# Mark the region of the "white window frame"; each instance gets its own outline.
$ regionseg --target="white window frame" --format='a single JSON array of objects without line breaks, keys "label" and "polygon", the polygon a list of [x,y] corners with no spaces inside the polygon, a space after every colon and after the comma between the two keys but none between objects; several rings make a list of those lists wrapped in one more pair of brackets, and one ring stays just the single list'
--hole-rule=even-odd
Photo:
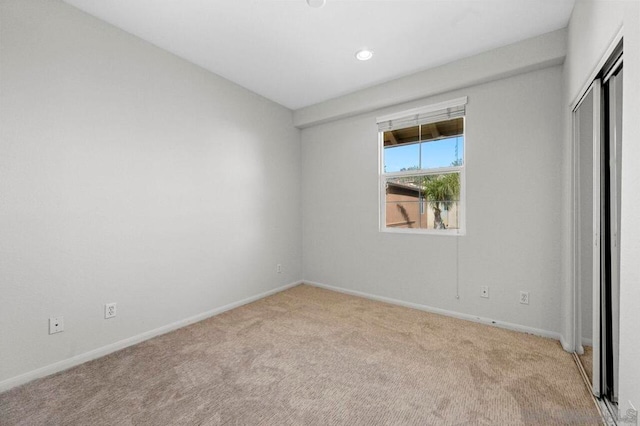
[{"label": "white window frame", "polygon": [[[378,130],[378,136],[379,214],[379,231],[387,233],[435,235],[444,236],[461,236],[466,235],[466,167],[468,159],[467,152],[466,110],[463,119],[463,134],[464,138],[463,151],[463,162],[462,166],[456,166],[386,173],[384,171],[384,130]],[[388,178],[401,177],[437,175],[451,172],[460,174],[460,199],[458,203],[458,229],[431,229],[386,227],[386,182]],[[463,106],[467,104],[467,96],[457,99],[388,115],[377,117],[377,123],[394,120],[401,120],[413,116],[446,110],[448,108]],[[444,121],[441,118],[432,122]]]}]

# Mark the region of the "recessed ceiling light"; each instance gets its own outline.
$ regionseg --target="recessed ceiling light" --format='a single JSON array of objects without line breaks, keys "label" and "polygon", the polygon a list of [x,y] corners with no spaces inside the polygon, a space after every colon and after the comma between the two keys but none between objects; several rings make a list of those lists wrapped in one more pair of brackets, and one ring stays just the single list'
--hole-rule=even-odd
[{"label": "recessed ceiling light", "polygon": [[355,55],[358,60],[362,61],[366,61],[372,58],[373,54],[373,51],[367,49],[363,49],[358,51]]},{"label": "recessed ceiling light", "polygon": [[324,6],[326,2],[326,0],[307,0],[307,4],[311,7],[315,8],[319,8]]}]

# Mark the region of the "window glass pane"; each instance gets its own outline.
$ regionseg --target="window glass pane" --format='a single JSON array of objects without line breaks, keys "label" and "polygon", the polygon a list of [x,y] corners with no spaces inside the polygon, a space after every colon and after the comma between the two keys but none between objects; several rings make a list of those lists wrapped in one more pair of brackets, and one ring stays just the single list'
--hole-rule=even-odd
[{"label": "window glass pane", "polygon": [[420,126],[415,126],[411,127],[405,128],[384,132],[384,147],[393,146],[408,143],[418,142],[420,139]]},{"label": "window glass pane", "polygon": [[458,166],[463,164],[464,150],[464,136],[450,137],[452,138],[439,139],[421,143],[421,165],[422,169],[436,168],[443,167]]},{"label": "window glass pane", "polygon": [[384,148],[384,172],[386,173],[410,170],[415,170],[419,168],[420,154],[420,144],[414,142],[414,144],[390,146]]},{"label": "window glass pane", "polygon": [[425,141],[428,140],[440,139],[450,137],[462,135],[464,134],[464,118],[456,118],[456,119],[441,121],[433,123],[425,124],[421,126],[421,140]]},{"label": "window glass pane", "polygon": [[401,178],[393,178],[387,180],[386,191],[386,226],[400,228],[421,228],[421,222],[422,217],[421,213],[422,193],[421,183],[424,177],[403,177]]},{"label": "window glass pane", "polygon": [[402,228],[431,229],[459,229],[459,219],[460,178],[459,172],[425,176],[414,176],[386,179],[385,211],[387,227]]}]

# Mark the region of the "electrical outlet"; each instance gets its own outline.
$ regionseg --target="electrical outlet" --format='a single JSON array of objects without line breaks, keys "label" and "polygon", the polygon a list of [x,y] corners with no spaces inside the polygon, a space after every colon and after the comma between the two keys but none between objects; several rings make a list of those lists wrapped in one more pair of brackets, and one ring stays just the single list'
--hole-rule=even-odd
[{"label": "electrical outlet", "polygon": [[64,317],[60,316],[61,317],[53,317],[49,318],[49,334],[53,334],[58,333],[64,331]]},{"label": "electrical outlet", "polygon": [[489,298],[489,286],[481,286],[481,292],[480,297],[485,298]]},{"label": "electrical outlet", "polygon": [[276,272],[278,273],[282,273],[282,266],[281,264],[277,264],[276,267]]},{"label": "electrical outlet", "polygon": [[528,305],[529,303],[529,292],[521,291],[520,294],[520,300],[519,298],[520,304],[524,304]]},{"label": "electrical outlet", "polygon": [[116,309],[116,303],[107,303],[109,304],[105,304],[105,319],[107,319],[115,317],[117,312]]}]

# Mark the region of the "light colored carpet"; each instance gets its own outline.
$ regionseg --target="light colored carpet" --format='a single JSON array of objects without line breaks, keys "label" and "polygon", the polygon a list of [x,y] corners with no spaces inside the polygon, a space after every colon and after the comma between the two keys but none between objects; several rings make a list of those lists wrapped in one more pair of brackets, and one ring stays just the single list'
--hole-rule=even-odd
[{"label": "light colored carpet", "polygon": [[598,416],[571,355],[563,351],[557,341],[359,298],[303,285],[286,291],[63,372],[0,394],[0,424],[5,425],[160,425],[181,424],[204,425],[264,425],[485,424],[498,425],[539,424],[598,424]]}]

